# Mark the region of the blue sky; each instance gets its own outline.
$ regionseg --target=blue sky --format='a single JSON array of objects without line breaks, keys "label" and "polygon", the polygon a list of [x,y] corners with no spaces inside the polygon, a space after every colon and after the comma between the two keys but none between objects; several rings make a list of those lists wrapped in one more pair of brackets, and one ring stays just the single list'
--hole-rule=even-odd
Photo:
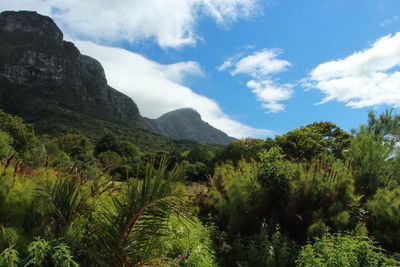
[{"label": "blue sky", "polygon": [[306,0],[302,1],[288,0],[260,1],[254,0],[138,0],[132,1],[70,0],[28,1],[16,0],[11,3],[0,3],[0,10],[33,10],[52,17],[63,31],[67,40],[72,40],[82,52],[98,59],[104,66],[109,83],[114,87],[132,97],[144,116],[156,117],[167,111],[182,107],[192,107],[200,112],[204,120],[236,137],[254,136],[259,137],[283,133],[292,129],[317,121],[331,121],[348,130],[366,121],[368,109],[380,111],[390,107],[400,108],[400,32],[400,0]]}]

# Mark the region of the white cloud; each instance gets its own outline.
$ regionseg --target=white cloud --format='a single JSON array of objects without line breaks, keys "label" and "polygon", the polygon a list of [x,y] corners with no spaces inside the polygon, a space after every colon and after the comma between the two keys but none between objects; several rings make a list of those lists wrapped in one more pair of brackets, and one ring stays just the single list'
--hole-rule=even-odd
[{"label": "white cloud", "polygon": [[254,78],[248,82],[247,85],[257,97],[257,100],[263,102],[262,107],[267,109],[267,113],[276,113],[284,110],[286,107],[278,102],[290,99],[293,95],[293,85],[289,84],[280,84],[272,79],[271,78],[272,75],[282,72],[292,65],[289,61],[280,59],[278,57],[283,51],[279,49],[263,49],[253,53],[253,54],[246,56],[237,55],[227,60],[217,68],[220,72],[226,70],[230,72],[232,76],[239,74],[246,74]]},{"label": "white cloud", "polygon": [[233,75],[242,74],[247,74],[255,78],[273,74],[284,71],[291,66],[291,63],[285,60],[283,60],[276,58],[283,52],[278,49],[263,49],[256,52],[248,56],[244,57],[239,60],[235,62],[235,58],[228,59],[217,69],[222,70],[230,69],[230,73]]},{"label": "white cloud", "polygon": [[265,137],[274,133],[272,131],[261,129],[257,129],[250,127],[232,119],[224,113],[215,101],[194,92],[189,88],[181,84],[188,75],[202,75],[202,71],[197,63],[191,61],[165,65],[152,61],[138,54],[122,49],[103,46],[86,41],[73,40],[82,53],[89,55],[99,60],[105,68],[106,76],[109,84],[132,98],[138,106],[142,115],[152,118],[156,118],[164,113],[178,108],[191,107],[198,111],[201,115],[203,119],[215,127],[225,132],[229,135],[239,138],[252,136],[255,137]]},{"label": "white cloud", "polygon": [[262,106],[267,109],[269,113],[274,113],[285,110],[285,106],[277,102],[287,100],[291,98],[293,94],[292,85],[288,84],[284,85],[280,85],[271,80],[264,80],[262,81],[252,80],[247,83],[248,87],[252,89],[252,92],[256,95],[258,100],[264,102]]},{"label": "white cloud", "polygon": [[213,17],[219,25],[225,25],[242,17],[250,16],[259,10],[257,0],[113,0],[84,0],[13,0],[13,1],[0,1],[0,10],[34,10],[44,15],[51,16],[60,26],[64,33],[79,39],[89,39],[96,42],[115,43],[122,40],[132,42],[150,39],[154,39],[161,47],[178,47],[195,44],[198,37],[195,32],[197,20],[203,15],[207,15]]},{"label": "white cloud", "polygon": [[343,59],[323,63],[316,67],[309,75],[307,83],[325,94],[324,99],[319,104],[334,100],[345,102],[347,106],[358,108],[384,104],[400,107],[400,73],[397,68],[400,67],[400,32],[393,35],[388,35],[381,38],[372,44],[370,48],[355,53]]}]

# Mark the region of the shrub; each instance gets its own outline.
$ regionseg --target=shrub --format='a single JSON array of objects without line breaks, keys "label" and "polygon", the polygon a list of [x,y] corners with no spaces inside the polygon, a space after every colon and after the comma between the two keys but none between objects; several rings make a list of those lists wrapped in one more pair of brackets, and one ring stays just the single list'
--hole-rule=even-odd
[{"label": "shrub", "polygon": [[315,243],[306,245],[302,247],[297,260],[296,261],[297,266],[305,266],[309,267],[324,266],[383,266],[394,265],[397,263],[385,255],[381,249],[375,246],[371,240],[364,236],[354,236],[338,234],[334,235],[326,234],[321,238],[317,238]]}]

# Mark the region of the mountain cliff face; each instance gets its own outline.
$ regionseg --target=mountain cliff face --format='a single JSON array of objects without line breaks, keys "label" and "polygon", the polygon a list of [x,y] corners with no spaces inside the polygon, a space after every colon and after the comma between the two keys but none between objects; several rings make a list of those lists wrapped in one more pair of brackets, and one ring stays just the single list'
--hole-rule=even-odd
[{"label": "mountain cliff face", "polygon": [[[96,138],[108,132],[130,139],[142,147],[149,146],[160,143],[163,148],[167,142],[174,143],[176,141],[159,135],[195,140],[215,144],[225,144],[232,140],[225,134],[202,121],[199,114],[191,110],[180,110],[168,113],[155,120],[146,119],[141,116],[137,106],[132,99],[107,85],[107,81],[102,65],[96,60],[88,56],[81,54],[74,44],[63,40],[63,34],[51,18],[29,11],[5,11],[0,14],[0,108],[9,113],[22,117],[26,122],[34,124],[36,131],[40,134],[58,135],[68,132],[80,132],[92,137]],[[185,143],[177,140],[180,144]]]},{"label": "mountain cliff face", "polygon": [[169,112],[154,120],[148,119],[148,121],[153,127],[155,131],[161,134],[172,137],[195,140],[207,143],[223,144],[227,144],[236,139],[230,137],[225,133],[213,127],[202,120],[200,114],[192,108],[185,108],[184,109],[180,109]]},{"label": "mountain cliff face", "polygon": [[[63,34],[51,18],[32,12],[22,11],[20,12],[4,12],[0,14],[0,97],[0,107],[6,110],[12,109],[13,112],[24,117],[28,117],[28,121],[40,123],[37,112],[42,108],[48,108],[57,113],[59,111],[65,114],[75,113],[126,124],[133,124],[145,129],[149,127],[142,118],[136,105],[131,99],[107,85],[107,81],[101,64],[93,58],[80,54],[79,50],[72,43],[63,41]],[[46,103],[46,105],[30,109],[30,114],[25,114],[25,109],[33,104]]]}]

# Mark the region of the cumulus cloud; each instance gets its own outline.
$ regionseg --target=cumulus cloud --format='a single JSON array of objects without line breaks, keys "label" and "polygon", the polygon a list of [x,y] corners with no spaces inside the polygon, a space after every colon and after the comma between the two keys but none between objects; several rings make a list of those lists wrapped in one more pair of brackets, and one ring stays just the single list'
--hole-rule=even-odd
[{"label": "cumulus cloud", "polygon": [[397,68],[400,67],[400,32],[393,35],[387,35],[374,42],[369,48],[351,55],[343,59],[326,62],[317,66],[310,74],[307,80],[308,85],[321,91],[325,96],[320,104],[335,100],[346,103],[346,105],[354,108],[359,108],[383,104],[392,105],[396,107],[400,107],[400,73]]},{"label": "cumulus cloud", "polygon": [[264,129],[257,129],[250,127],[232,119],[222,111],[217,102],[204,96],[198,94],[182,84],[187,77],[191,75],[203,75],[200,66],[195,62],[190,61],[164,65],[150,60],[138,54],[122,49],[98,45],[88,41],[73,40],[82,53],[89,55],[99,60],[105,69],[106,76],[109,84],[120,91],[131,97],[137,103],[142,115],[152,118],[156,118],[164,113],[178,108],[191,107],[198,111],[201,115],[203,120],[232,136],[239,138],[252,136],[255,137],[265,137],[274,133]]},{"label": "cumulus cloud", "polygon": [[280,59],[278,57],[283,51],[279,49],[262,49],[248,56],[238,55],[228,59],[217,68],[220,71],[228,70],[232,76],[239,74],[246,74],[253,78],[247,84],[257,98],[257,100],[263,102],[262,107],[267,109],[267,113],[276,113],[284,110],[285,106],[278,102],[290,99],[293,95],[293,85],[289,84],[281,84],[271,79],[272,75],[282,72],[292,65],[289,61]]},{"label": "cumulus cloud", "polygon": [[136,42],[143,40],[154,39],[162,47],[180,47],[186,45],[193,45],[199,37],[195,34],[196,21],[203,15],[208,15],[215,19],[218,24],[225,25],[242,17],[248,17],[255,13],[258,8],[257,0],[159,0],[155,1],[143,0],[83,0],[13,0],[13,1],[0,1],[0,10],[34,10],[42,14],[50,16],[56,20],[64,32],[76,38],[111,44],[120,41]]},{"label": "cumulus cloud", "polygon": [[282,111],[285,109],[285,106],[277,102],[281,101],[286,100],[291,98],[293,94],[292,85],[288,84],[282,85],[277,84],[273,81],[269,80],[255,81],[257,80],[252,80],[247,83],[248,87],[252,89],[252,92],[256,95],[258,100],[264,102],[262,106],[267,109],[270,113],[274,113]]},{"label": "cumulus cloud", "polygon": [[283,52],[278,49],[263,49],[252,54],[244,57],[238,60],[234,58],[229,59],[222,64],[218,69],[221,70],[229,70],[232,75],[241,74],[247,74],[255,78],[263,77],[269,75],[284,71],[291,66],[291,63],[285,60],[280,59],[276,58]]}]

